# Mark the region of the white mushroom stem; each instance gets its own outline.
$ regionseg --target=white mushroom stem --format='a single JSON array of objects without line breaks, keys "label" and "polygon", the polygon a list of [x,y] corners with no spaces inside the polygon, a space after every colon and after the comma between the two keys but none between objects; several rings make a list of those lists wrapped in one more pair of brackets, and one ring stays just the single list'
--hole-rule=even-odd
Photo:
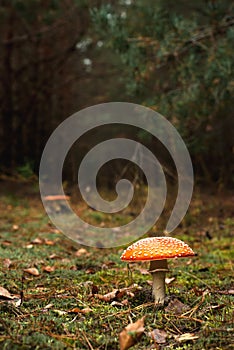
[{"label": "white mushroom stem", "polygon": [[156,304],[164,304],[165,298],[165,276],[167,271],[168,273],[168,269],[167,260],[163,259],[165,260],[154,260],[150,262],[150,268],[149,272],[152,274],[153,282],[153,286],[152,293]]}]

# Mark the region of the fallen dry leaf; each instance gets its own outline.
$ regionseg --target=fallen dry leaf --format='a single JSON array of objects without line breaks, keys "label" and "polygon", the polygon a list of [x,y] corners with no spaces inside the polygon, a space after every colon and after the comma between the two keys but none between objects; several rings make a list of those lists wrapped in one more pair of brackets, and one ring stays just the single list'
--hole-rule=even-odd
[{"label": "fallen dry leaf", "polygon": [[48,257],[51,259],[61,259],[60,256],[59,256],[56,254],[52,254]]},{"label": "fallen dry leaf", "polygon": [[119,290],[115,290],[112,292],[108,293],[104,295],[98,294],[94,294],[94,296],[100,300],[107,302],[109,302],[114,299],[116,298],[116,294],[118,291]]},{"label": "fallen dry leaf", "polygon": [[125,299],[120,302],[118,301],[112,301],[111,304],[113,306],[120,306],[120,307],[129,305],[129,303],[128,299]]},{"label": "fallen dry leaf", "polygon": [[92,309],[88,307],[81,309],[77,307],[74,308],[67,311],[55,309],[53,310],[52,311],[56,313],[60,316],[71,313],[77,314],[81,313],[82,314],[87,314],[93,311]]},{"label": "fallen dry leaf", "polygon": [[55,245],[55,241],[49,240],[46,239],[44,243],[47,245],[52,245],[50,246]]},{"label": "fallen dry leaf", "polygon": [[43,271],[44,271],[49,273],[54,271],[55,269],[55,267],[54,266],[50,266],[48,265],[43,267]]},{"label": "fallen dry leaf", "polygon": [[75,256],[79,257],[82,256],[89,256],[90,254],[85,248],[81,248],[77,250],[75,254]]},{"label": "fallen dry leaf", "polygon": [[185,334],[178,335],[174,335],[174,337],[176,341],[181,342],[190,340],[194,340],[199,338],[199,336],[198,336],[193,333],[183,333]]},{"label": "fallen dry leaf", "polygon": [[37,245],[43,244],[43,240],[40,238],[38,237],[31,241],[32,244],[39,244]]},{"label": "fallen dry leaf", "polygon": [[7,258],[3,260],[3,266],[4,268],[8,268],[12,265],[12,261],[9,259]]},{"label": "fallen dry leaf", "polygon": [[168,284],[169,284],[175,280],[175,277],[170,278],[166,277],[165,279],[165,283]]},{"label": "fallen dry leaf", "polygon": [[27,244],[25,247],[28,249],[32,249],[33,248],[33,244]]},{"label": "fallen dry leaf", "polygon": [[166,343],[167,333],[163,330],[158,329],[154,329],[154,330],[148,333],[149,335],[153,340],[155,342],[158,344],[162,344]]},{"label": "fallen dry leaf", "polygon": [[13,299],[13,298],[8,290],[3,287],[0,286],[0,299]]},{"label": "fallen dry leaf", "polygon": [[28,269],[24,269],[24,273],[25,272],[31,275],[35,276],[39,276],[40,274],[37,268],[26,268]]},{"label": "fallen dry leaf", "polygon": [[81,313],[85,314],[89,313],[93,311],[91,308],[87,307],[82,309],[81,308]]},{"label": "fallen dry leaf", "polygon": [[119,300],[124,296],[134,297],[134,292],[141,289],[142,288],[135,284],[132,286],[120,289],[115,289],[111,292],[108,293],[104,295],[98,294],[94,294],[94,296],[103,301],[108,302],[115,300]]},{"label": "fallen dry leaf", "polygon": [[86,314],[92,312],[92,309],[88,307],[81,309],[77,307],[75,308],[74,308],[68,311],[68,313],[79,313]]},{"label": "fallen dry leaf", "polygon": [[131,323],[124,328],[119,335],[120,350],[126,350],[135,345],[140,339],[143,334],[144,330],[144,322],[145,316],[142,317],[142,318],[138,320],[134,323]]},{"label": "fallen dry leaf", "polygon": [[189,310],[190,309],[189,306],[188,306],[184,304],[176,298],[172,300],[171,300],[168,305],[165,309],[165,311],[169,313],[173,313],[177,315],[179,315]]},{"label": "fallen dry leaf", "polygon": [[19,307],[21,305],[22,301],[22,300],[19,295],[11,295],[9,291],[3,287],[0,286],[0,302],[6,302],[12,304],[16,307]]},{"label": "fallen dry leaf", "polygon": [[6,240],[2,242],[1,241],[1,245],[6,246],[8,246],[12,244],[13,243],[9,240]]}]

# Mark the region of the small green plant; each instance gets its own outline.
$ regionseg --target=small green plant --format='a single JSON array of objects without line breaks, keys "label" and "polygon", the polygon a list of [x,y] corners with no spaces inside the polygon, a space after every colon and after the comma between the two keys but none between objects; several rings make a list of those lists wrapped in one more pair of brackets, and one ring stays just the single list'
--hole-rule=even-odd
[{"label": "small green plant", "polygon": [[17,173],[22,177],[25,179],[29,179],[30,178],[34,175],[32,162],[26,162],[24,165],[17,167]]}]

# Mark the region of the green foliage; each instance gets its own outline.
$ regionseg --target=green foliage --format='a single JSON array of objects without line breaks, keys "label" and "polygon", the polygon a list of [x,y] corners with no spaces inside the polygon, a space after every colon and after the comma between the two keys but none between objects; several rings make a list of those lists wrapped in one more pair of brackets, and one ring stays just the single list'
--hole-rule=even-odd
[{"label": "green foliage", "polygon": [[34,175],[33,166],[31,162],[26,162],[24,165],[17,167],[17,173],[23,177],[23,178],[28,179]]},{"label": "green foliage", "polygon": [[[124,5],[124,1],[119,2],[114,6],[108,5],[92,12],[93,18],[101,36],[106,39],[106,43],[121,56],[123,64],[128,67],[128,75],[125,80],[129,96],[134,97],[137,102],[151,106],[172,121],[186,142],[194,159],[197,164],[197,168],[208,174],[213,173],[208,179],[219,180],[227,180],[227,169],[231,174],[232,166],[229,161],[232,154],[233,138],[233,116],[234,90],[234,28],[233,3],[229,1],[199,1],[195,4],[188,3],[181,0],[176,5],[171,1],[139,1],[131,5]],[[206,163],[212,159],[215,164],[214,168],[207,167]],[[222,165],[216,168],[222,158]]]}]

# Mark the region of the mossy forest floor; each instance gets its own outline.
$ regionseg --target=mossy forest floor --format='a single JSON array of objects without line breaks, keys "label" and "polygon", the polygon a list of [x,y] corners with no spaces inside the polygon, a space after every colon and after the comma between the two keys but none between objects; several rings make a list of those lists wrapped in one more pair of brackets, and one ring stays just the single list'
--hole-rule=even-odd
[{"label": "mossy forest floor", "polygon": [[[233,248],[234,221],[233,197],[229,194],[209,194],[196,190],[189,210],[180,228],[173,231],[173,236],[186,241],[198,255],[191,259],[178,259],[169,261],[170,271],[167,277],[167,301],[164,307],[155,306],[151,298],[151,276],[147,273],[148,263],[131,264],[129,270],[127,264],[119,260],[124,247],[109,249],[83,247],[68,239],[52,225],[42,206],[36,185],[0,181],[0,265],[1,281],[0,286],[10,292],[9,296],[0,291],[0,348],[12,350],[17,349],[89,349],[112,350],[119,349],[119,334],[128,324],[133,323],[145,316],[143,333],[139,341],[132,349],[233,349],[234,330],[233,325],[233,263],[234,259]],[[102,217],[84,206],[79,209],[83,216],[95,224],[102,224]],[[125,221],[125,217],[120,215],[117,220],[122,225]],[[138,334],[131,333],[132,338]]]}]

